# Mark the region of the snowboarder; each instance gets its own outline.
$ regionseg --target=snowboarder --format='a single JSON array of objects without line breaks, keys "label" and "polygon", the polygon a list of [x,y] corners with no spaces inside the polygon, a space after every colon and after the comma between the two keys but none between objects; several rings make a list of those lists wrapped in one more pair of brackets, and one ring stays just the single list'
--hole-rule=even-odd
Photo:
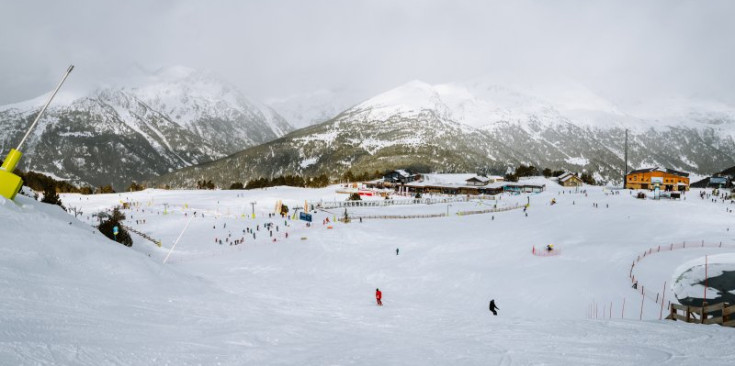
[{"label": "snowboarder", "polygon": [[396,248],[396,255],[399,255],[399,248]]},{"label": "snowboarder", "polygon": [[376,289],[376,293],[375,294],[378,307],[383,305],[381,299],[382,301],[382,293],[377,287]]},{"label": "snowboarder", "polygon": [[492,315],[497,316],[497,311],[495,311],[500,309],[495,305],[494,299],[492,299],[489,304],[489,310],[494,314]]}]

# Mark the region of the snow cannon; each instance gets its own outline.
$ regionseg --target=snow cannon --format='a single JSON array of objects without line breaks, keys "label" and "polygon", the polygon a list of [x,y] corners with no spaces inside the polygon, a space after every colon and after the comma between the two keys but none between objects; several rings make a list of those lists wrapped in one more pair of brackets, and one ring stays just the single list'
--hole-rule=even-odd
[{"label": "snow cannon", "polygon": [[14,200],[15,196],[20,190],[23,184],[22,180],[19,176],[12,173],[20,159],[23,153],[15,149],[11,149],[0,168],[0,195],[9,199]]},{"label": "snow cannon", "polygon": [[11,149],[0,168],[0,195],[8,199],[13,200],[22,187],[23,183],[22,179],[17,175],[12,173],[22,157],[20,149],[27,138],[33,130],[36,125],[74,67],[73,65],[70,65],[57,86],[46,103],[36,117],[16,149]]}]

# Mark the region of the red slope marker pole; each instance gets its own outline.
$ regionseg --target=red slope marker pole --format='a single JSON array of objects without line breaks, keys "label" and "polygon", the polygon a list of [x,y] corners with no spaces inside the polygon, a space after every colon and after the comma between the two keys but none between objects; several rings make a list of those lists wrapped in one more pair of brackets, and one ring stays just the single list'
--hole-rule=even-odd
[{"label": "red slope marker pole", "polygon": [[625,297],[623,300],[621,314],[621,319],[624,319],[624,315],[625,303],[625,299],[626,301]]},{"label": "red slope marker pole", "polygon": [[644,286],[641,286],[642,290],[642,297],[640,313],[639,320],[642,320],[643,308],[644,304],[644,300],[645,298],[643,290]]}]

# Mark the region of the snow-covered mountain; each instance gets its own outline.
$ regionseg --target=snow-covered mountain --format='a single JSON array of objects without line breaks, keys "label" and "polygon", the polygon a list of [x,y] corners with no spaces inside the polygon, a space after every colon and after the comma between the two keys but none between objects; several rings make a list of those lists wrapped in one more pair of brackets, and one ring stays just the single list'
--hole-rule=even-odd
[{"label": "snow-covered mountain", "polygon": [[202,177],[214,180],[222,186],[241,181],[284,174],[322,174],[339,175],[350,169],[355,173],[410,167],[423,171],[470,172],[485,168],[500,174],[520,164],[591,173],[600,181],[621,181],[625,129],[629,129],[629,159],[631,167],[662,166],[695,173],[708,174],[735,165],[735,108],[720,104],[676,101],[651,103],[649,110],[660,108],[659,114],[632,113],[577,84],[562,87],[553,92],[502,87],[483,81],[434,85],[414,80],[349,108],[325,123],[299,130],[271,143],[251,148],[218,161],[181,170],[154,180],[159,183],[188,186]]},{"label": "snow-covered mountain", "polygon": [[[238,90],[208,73],[182,67],[170,67],[152,74],[134,78],[123,85],[106,86],[82,96],[60,94],[48,110],[22,150],[25,154],[20,168],[43,172],[80,183],[96,185],[112,184],[119,189],[126,187],[133,179],[139,181],[176,169],[212,160],[278,138],[293,129],[286,120],[269,107],[249,100]],[[43,96],[30,101],[0,107],[0,129],[5,132],[0,138],[0,149],[3,155],[18,142],[48,96]]]}]

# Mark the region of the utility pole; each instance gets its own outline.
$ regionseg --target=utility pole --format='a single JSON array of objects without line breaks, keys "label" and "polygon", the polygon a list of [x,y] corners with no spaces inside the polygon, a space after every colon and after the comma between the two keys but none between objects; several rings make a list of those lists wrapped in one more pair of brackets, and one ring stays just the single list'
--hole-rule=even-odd
[{"label": "utility pole", "polygon": [[624,169],[623,182],[623,189],[625,189],[627,185],[628,164],[628,129],[625,129],[625,138],[624,155],[625,165]]}]

